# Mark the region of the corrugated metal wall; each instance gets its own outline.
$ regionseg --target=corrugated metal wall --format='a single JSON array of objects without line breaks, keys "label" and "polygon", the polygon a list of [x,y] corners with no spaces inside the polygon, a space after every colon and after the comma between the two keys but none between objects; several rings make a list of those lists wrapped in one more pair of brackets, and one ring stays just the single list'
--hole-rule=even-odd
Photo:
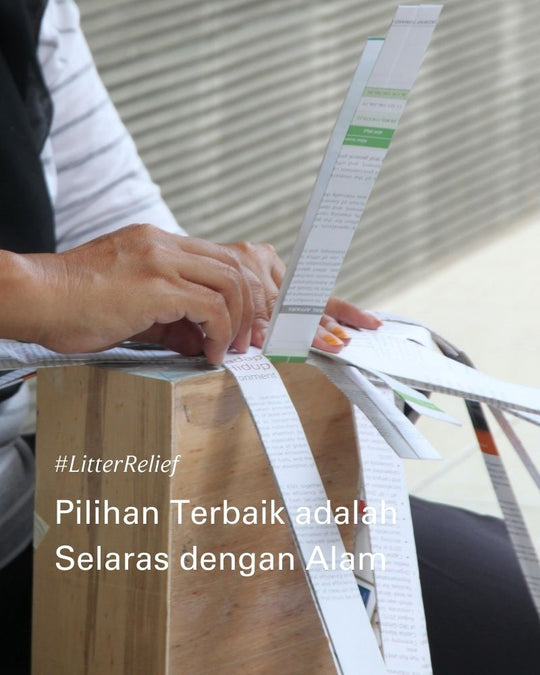
[{"label": "corrugated metal wall", "polygon": [[[326,142],[367,35],[384,35],[397,2],[384,0],[79,0],[83,24],[101,73],[150,170],[179,221],[192,234],[223,241],[241,238],[271,241],[285,258],[292,246]],[[383,290],[417,277],[450,254],[455,255],[540,205],[540,56],[539,41],[540,3],[536,0],[450,0],[445,6],[430,49],[338,283],[339,294],[362,302],[375,299]]]}]

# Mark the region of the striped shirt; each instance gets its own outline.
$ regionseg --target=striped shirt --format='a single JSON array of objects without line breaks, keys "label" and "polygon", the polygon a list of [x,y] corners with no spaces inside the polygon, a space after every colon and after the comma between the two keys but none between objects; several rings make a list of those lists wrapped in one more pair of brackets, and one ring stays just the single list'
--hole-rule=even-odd
[{"label": "striped shirt", "polygon": [[[89,240],[134,222],[151,223],[167,231],[183,233],[161,198],[159,189],[151,180],[97,73],[90,51],[80,28],[78,10],[73,0],[49,0],[43,19],[39,36],[38,53],[46,85],[51,93],[54,109],[51,131],[42,152],[42,163],[55,214],[57,246],[59,251],[68,250]],[[34,473],[32,453],[19,437],[29,416],[30,399],[27,388],[23,387],[13,398],[0,403],[0,569],[4,566],[30,543],[32,536],[32,508]]]}]

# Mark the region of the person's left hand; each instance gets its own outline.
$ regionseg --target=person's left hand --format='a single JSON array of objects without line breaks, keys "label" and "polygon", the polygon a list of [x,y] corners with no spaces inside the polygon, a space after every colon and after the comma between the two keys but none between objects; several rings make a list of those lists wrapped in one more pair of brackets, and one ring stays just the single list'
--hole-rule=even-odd
[{"label": "person's left hand", "polygon": [[[255,244],[247,242],[238,242],[224,245],[237,259],[241,265],[253,273],[252,293],[254,304],[254,317],[252,325],[251,343],[257,347],[262,347],[265,338],[273,308],[285,273],[285,266],[270,244]],[[356,328],[376,329],[382,324],[380,320],[368,312],[362,310],[354,304],[331,296],[313,342],[314,347],[336,354],[349,341],[350,337],[343,324]]]}]

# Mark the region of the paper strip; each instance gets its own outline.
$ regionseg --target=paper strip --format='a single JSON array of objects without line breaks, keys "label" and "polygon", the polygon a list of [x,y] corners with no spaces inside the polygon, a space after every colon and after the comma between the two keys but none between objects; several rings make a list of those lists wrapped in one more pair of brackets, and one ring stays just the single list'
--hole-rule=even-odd
[{"label": "paper strip", "polygon": [[529,454],[514,430],[504,415],[502,411],[494,407],[490,407],[491,412],[522,462],[525,468],[539,489],[540,489],[540,473]]},{"label": "paper strip", "polygon": [[371,373],[381,372],[392,376],[414,387],[451,394],[488,403],[497,407],[513,408],[535,413],[540,412],[540,389],[502,381],[433,351],[397,334],[390,335],[385,332],[348,329],[351,339],[350,343],[343,348],[339,354],[327,354],[328,358],[353,365]]},{"label": "paper strip", "polygon": [[26,366],[39,367],[104,363],[128,363],[140,361],[147,363],[193,363],[193,358],[187,359],[176,352],[165,350],[143,350],[124,348],[120,347],[97,352],[70,354],[61,354],[48,349],[37,344],[21,342],[13,340],[0,339],[0,369],[22,369]]},{"label": "paper strip", "polygon": [[414,389],[390,376],[380,372],[372,371],[378,378],[394,391],[407,405],[418,413],[436,420],[450,423],[456,425],[461,426],[461,422],[444,411],[421,392]]},{"label": "paper strip", "polygon": [[475,401],[466,401],[467,405],[486,467],[504,517],[505,524],[537,611],[540,617],[540,563],[506,470],[494,442],[493,437],[488,428],[479,403]]},{"label": "paper strip", "polygon": [[308,507],[312,510],[327,504],[326,493],[298,416],[281,378],[270,362],[253,347],[246,355],[226,355],[225,366],[238,382],[262,441],[291,524],[299,552],[321,621],[329,639],[338,672],[353,675],[364,672],[376,675],[387,673],[372,630],[352,570],[308,568],[308,563],[316,547],[320,547],[326,560],[330,560],[333,552],[339,561],[345,550],[336,525],[301,525],[296,522],[295,515],[299,507]]},{"label": "paper strip", "polygon": [[34,525],[33,544],[33,548],[37,549],[50,528],[41,516],[36,512],[34,512]]},{"label": "paper strip", "polygon": [[[359,457],[367,507],[375,506],[375,512],[382,512],[382,504],[386,509],[395,508],[395,522],[376,520],[368,526],[372,552],[384,552],[387,568],[383,571],[376,567],[374,571],[378,614],[384,658],[389,673],[405,675],[427,675],[431,673],[431,667],[411,514],[403,464],[362,411],[355,407],[354,415],[359,449]],[[387,389],[386,400],[392,405],[393,394]]]},{"label": "paper strip", "polygon": [[440,455],[411,422],[391,403],[380,393],[379,389],[354,367],[340,365],[324,357],[313,354],[308,358],[308,363],[315,365],[357,406],[367,415],[371,422],[392,448],[400,457],[418,459],[440,459]]}]

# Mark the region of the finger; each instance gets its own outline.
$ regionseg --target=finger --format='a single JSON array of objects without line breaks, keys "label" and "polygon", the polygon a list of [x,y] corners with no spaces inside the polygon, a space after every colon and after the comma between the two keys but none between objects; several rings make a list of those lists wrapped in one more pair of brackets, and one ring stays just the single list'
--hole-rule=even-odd
[{"label": "finger", "polygon": [[236,267],[215,258],[210,258],[203,255],[194,254],[184,251],[178,262],[179,272],[182,278],[202,288],[207,287],[223,296],[230,319],[231,341],[227,347],[232,345],[240,351],[245,351],[250,343],[250,330],[253,318],[253,303],[251,295],[251,290],[244,273],[238,271]]},{"label": "finger", "polygon": [[203,350],[209,362],[214,365],[219,365],[222,361],[225,353],[234,339],[231,323],[231,318],[227,304],[223,294],[207,287],[182,279],[180,283],[168,286],[168,291],[161,294],[160,301],[164,310],[154,323],[171,324],[183,318],[200,326],[204,334],[202,345]]},{"label": "finger", "polygon": [[267,249],[272,257],[271,269],[270,273],[272,280],[278,289],[280,288],[286,271],[286,267],[284,263],[281,259],[277,254],[274,247],[270,244],[266,244]]},{"label": "finger", "polygon": [[351,336],[349,332],[340,324],[332,317],[327,314],[324,314],[320,321],[320,325],[325,328],[328,332],[332,334],[341,340],[346,344],[351,341]]},{"label": "finger", "polygon": [[376,329],[383,324],[379,319],[369,312],[362,310],[353,304],[335,297],[331,297],[328,302],[326,308],[326,313],[339,322],[358,328]]},{"label": "finger", "polygon": [[332,333],[326,330],[323,326],[319,326],[315,337],[313,341],[313,347],[332,353],[339,353],[344,346],[345,343]]},{"label": "finger", "polygon": [[[250,344],[251,338],[251,329],[254,311],[251,286],[246,277],[246,270],[238,261],[224,246],[200,239],[181,237],[179,243],[182,253],[203,257],[202,276],[199,274],[191,280],[219,291],[223,289],[213,285],[207,274],[209,269],[214,265],[220,263],[225,266],[222,271],[229,267],[229,275],[238,282],[242,298],[242,305],[240,313],[232,312],[231,316],[233,329],[233,337],[232,346],[240,351],[246,351]],[[237,275],[232,274],[231,270],[235,270]]]},{"label": "finger", "polygon": [[[210,364],[215,365],[220,365],[223,361],[224,356],[232,343],[233,337],[231,330],[230,318],[226,310],[225,304],[221,295],[215,293],[214,298],[209,298],[208,305],[198,308],[192,312],[188,312],[186,317],[190,320],[200,325],[204,333],[203,344],[203,350]],[[208,316],[208,319],[202,319],[203,316]]]},{"label": "finger", "polygon": [[270,316],[267,294],[268,289],[264,287],[260,280],[254,273],[248,271],[247,276],[250,283],[254,310],[251,331],[251,344],[260,348],[264,342],[268,328]]},{"label": "finger", "polygon": [[273,246],[269,244],[255,244],[244,241],[224,245],[239,261],[242,265],[251,270],[259,280],[263,287],[265,295],[266,308],[266,312],[270,317],[285,273],[285,265],[277,255]]},{"label": "finger", "polygon": [[271,317],[276,300],[278,296],[280,287],[284,277],[286,268],[283,262],[277,255],[274,248],[271,244],[258,245],[262,248],[265,259],[263,266],[263,271],[261,280],[265,289],[268,320]]},{"label": "finger", "polygon": [[203,351],[204,334],[200,326],[185,319],[168,324],[156,324],[146,331],[135,336],[134,339],[159,344],[171,350],[187,356],[195,356],[201,354]]}]

